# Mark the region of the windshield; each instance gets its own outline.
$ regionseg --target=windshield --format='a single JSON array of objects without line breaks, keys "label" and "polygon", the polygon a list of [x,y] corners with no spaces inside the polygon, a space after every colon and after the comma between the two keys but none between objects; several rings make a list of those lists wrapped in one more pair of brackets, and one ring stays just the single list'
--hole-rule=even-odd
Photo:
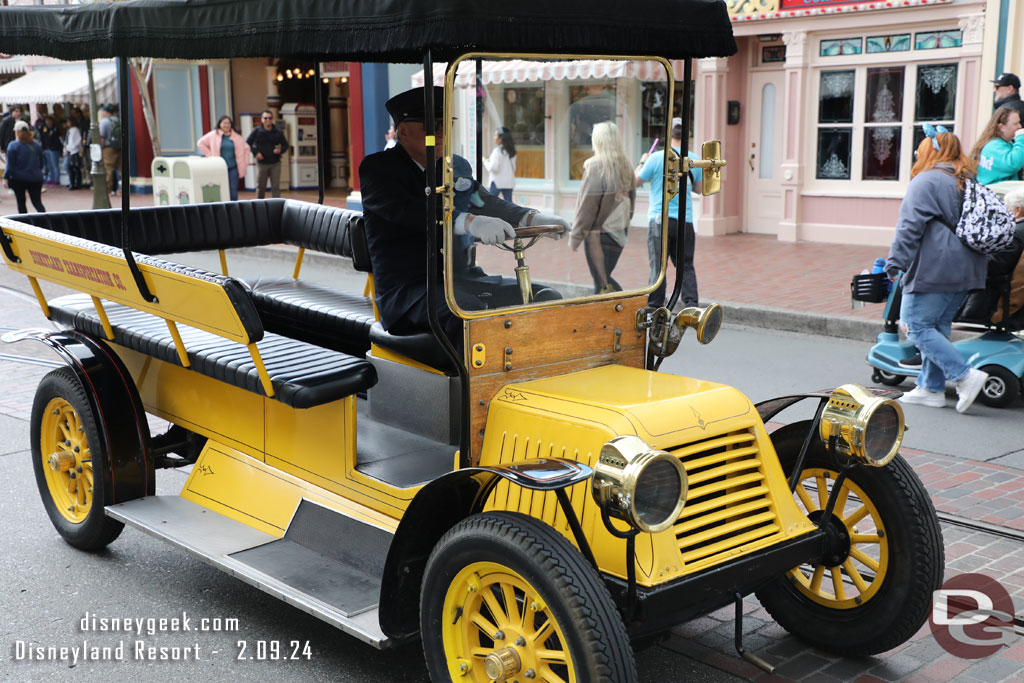
[{"label": "windshield", "polygon": [[[450,305],[466,318],[489,314],[492,309],[544,305],[572,299],[646,294],[664,269],[665,237],[657,232],[649,243],[649,219],[662,216],[664,152],[674,117],[669,64],[660,60],[602,59],[520,59],[480,57],[469,56],[459,61],[449,79],[447,106],[455,119],[445,131],[446,181],[450,190],[445,196],[447,293]],[[445,65],[436,65],[435,84],[444,84]],[[504,223],[520,230],[518,243],[509,229],[502,234]],[[647,182],[637,185],[636,176],[640,172]],[[535,232],[521,229],[541,225]],[[478,69],[483,84],[477,87]],[[644,169],[643,159],[653,157]]]}]

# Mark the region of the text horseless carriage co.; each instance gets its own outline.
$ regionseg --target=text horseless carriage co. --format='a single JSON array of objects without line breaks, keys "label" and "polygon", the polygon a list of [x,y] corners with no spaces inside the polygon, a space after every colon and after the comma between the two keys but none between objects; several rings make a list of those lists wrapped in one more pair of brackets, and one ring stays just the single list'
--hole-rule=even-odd
[{"label": "text horseless carriage co.", "polygon": [[[630,151],[668,137],[676,77],[689,84],[691,58],[729,55],[736,50],[724,3],[713,0],[564,1],[556,4],[431,2],[142,0],[106,5],[1,11],[5,50],[69,58],[118,57],[164,58],[289,57],[312,61],[423,62],[425,75],[445,60],[444,162],[425,169],[427,292],[464,319],[464,354],[457,353],[433,316],[430,333],[396,336],[380,327],[370,298],[291,277],[244,282],[159,258],[171,253],[279,243],[346,256],[373,283],[363,217],[354,212],[284,199],[132,209],[97,211],[0,218],[5,263],[29,278],[44,313],[63,329],[38,336],[68,363],[41,380],[32,411],[32,455],[43,503],[61,537],[87,551],[113,542],[126,523],[157,536],[382,649],[419,636],[434,680],[635,681],[632,643],[647,641],[682,621],[735,602],[753,591],[784,628],[826,650],[860,656],[902,644],[922,625],[943,570],[942,541],[933,508],[918,479],[898,454],[904,424],[896,402],[855,385],[755,405],[731,386],[656,372],[689,327],[706,344],[722,322],[718,306],[670,312],[680,293],[679,274],[668,308],[647,312],[647,274],[612,293],[586,294],[574,284],[565,246],[523,230],[514,240],[515,261],[481,246],[470,259],[518,279],[523,304],[462,311],[453,293],[458,236],[453,233],[453,156],[485,118],[518,122],[521,172],[577,181],[594,121],[615,120]],[[676,193],[689,165],[704,169],[704,192],[716,191],[722,162],[711,144],[699,163],[665,152],[666,194]],[[767,433],[765,422],[807,397],[818,404],[814,416]],[[155,496],[157,471],[192,465],[179,496]],[[509,64],[524,70],[526,87],[497,100]],[[70,286],[82,293],[48,300],[39,280]],[[145,412],[171,423],[166,434],[150,435]],[[433,90],[425,88],[425,130],[433,131]],[[533,302],[530,277],[556,293]],[[646,268],[646,247],[629,237],[622,261],[639,249]]]}]

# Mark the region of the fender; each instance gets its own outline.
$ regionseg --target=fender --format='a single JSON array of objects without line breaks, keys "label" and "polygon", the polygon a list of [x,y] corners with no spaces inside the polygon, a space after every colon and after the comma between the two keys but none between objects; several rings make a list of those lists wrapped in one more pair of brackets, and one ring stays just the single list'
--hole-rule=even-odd
[{"label": "fender", "polygon": [[[767,423],[773,417],[787,408],[805,399],[814,398],[819,400],[827,399],[831,396],[832,390],[823,390],[821,391],[789,395],[765,400],[755,404],[755,408],[763,422]],[[897,389],[891,389],[876,387],[868,387],[867,389],[877,396],[895,399],[901,397],[903,392]]]},{"label": "fender", "polygon": [[502,478],[528,489],[546,491],[556,491],[588,479],[592,474],[592,468],[572,460],[550,458],[516,462],[507,465],[467,468],[453,471],[431,482],[419,491],[407,509],[391,543],[382,577],[379,616],[381,628],[388,635],[399,640],[411,638],[419,631],[419,594],[426,563],[434,546],[447,531],[464,518],[482,511],[490,494]]},{"label": "fender", "polygon": [[112,493],[111,504],[155,494],[155,470],[149,454],[150,435],[148,422],[134,382],[118,356],[102,341],[78,331],[65,330],[46,334],[29,333],[20,337],[38,340],[56,352],[67,365],[72,368],[85,391],[97,420],[101,445],[109,456],[108,469],[102,474]]}]

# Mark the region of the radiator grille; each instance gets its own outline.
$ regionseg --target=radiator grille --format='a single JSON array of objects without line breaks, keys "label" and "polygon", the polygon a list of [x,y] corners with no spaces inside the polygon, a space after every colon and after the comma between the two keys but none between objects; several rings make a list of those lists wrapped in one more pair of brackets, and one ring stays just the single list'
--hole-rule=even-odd
[{"label": "radiator grille", "polygon": [[683,561],[688,564],[711,564],[720,558],[738,554],[746,545],[778,533],[781,527],[761,463],[755,434],[750,430],[741,430],[715,436],[671,450],[682,462],[688,475],[689,489],[686,505],[674,527]]}]

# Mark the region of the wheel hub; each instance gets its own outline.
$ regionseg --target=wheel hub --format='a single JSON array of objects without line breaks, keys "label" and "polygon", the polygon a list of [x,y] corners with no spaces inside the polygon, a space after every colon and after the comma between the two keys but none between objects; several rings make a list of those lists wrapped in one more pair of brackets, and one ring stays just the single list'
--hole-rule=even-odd
[{"label": "wheel hub", "polygon": [[828,520],[822,520],[824,510],[815,510],[808,515],[809,519],[825,531],[825,548],[820,562],[829,567],[835,567],[841,565],[849,556],[851,548],[851,540],[849,531],[841,519],[834,514],[830,514]]},{"label": "wheel hub", "polygon": [[76,460],[73,454],[66,452],[56,452],[51,454],[47,461],[48,466],[55,472],[65,472],[75,466]]},{"label": "wheel hub", "polygon": [[511,677],[519,673],[522,665],[520,656],[514,647],[509,646],[494,651],[488,654],[484,663],[484,667],[485,673],[491,681],[499,682],[508,680]]}]

